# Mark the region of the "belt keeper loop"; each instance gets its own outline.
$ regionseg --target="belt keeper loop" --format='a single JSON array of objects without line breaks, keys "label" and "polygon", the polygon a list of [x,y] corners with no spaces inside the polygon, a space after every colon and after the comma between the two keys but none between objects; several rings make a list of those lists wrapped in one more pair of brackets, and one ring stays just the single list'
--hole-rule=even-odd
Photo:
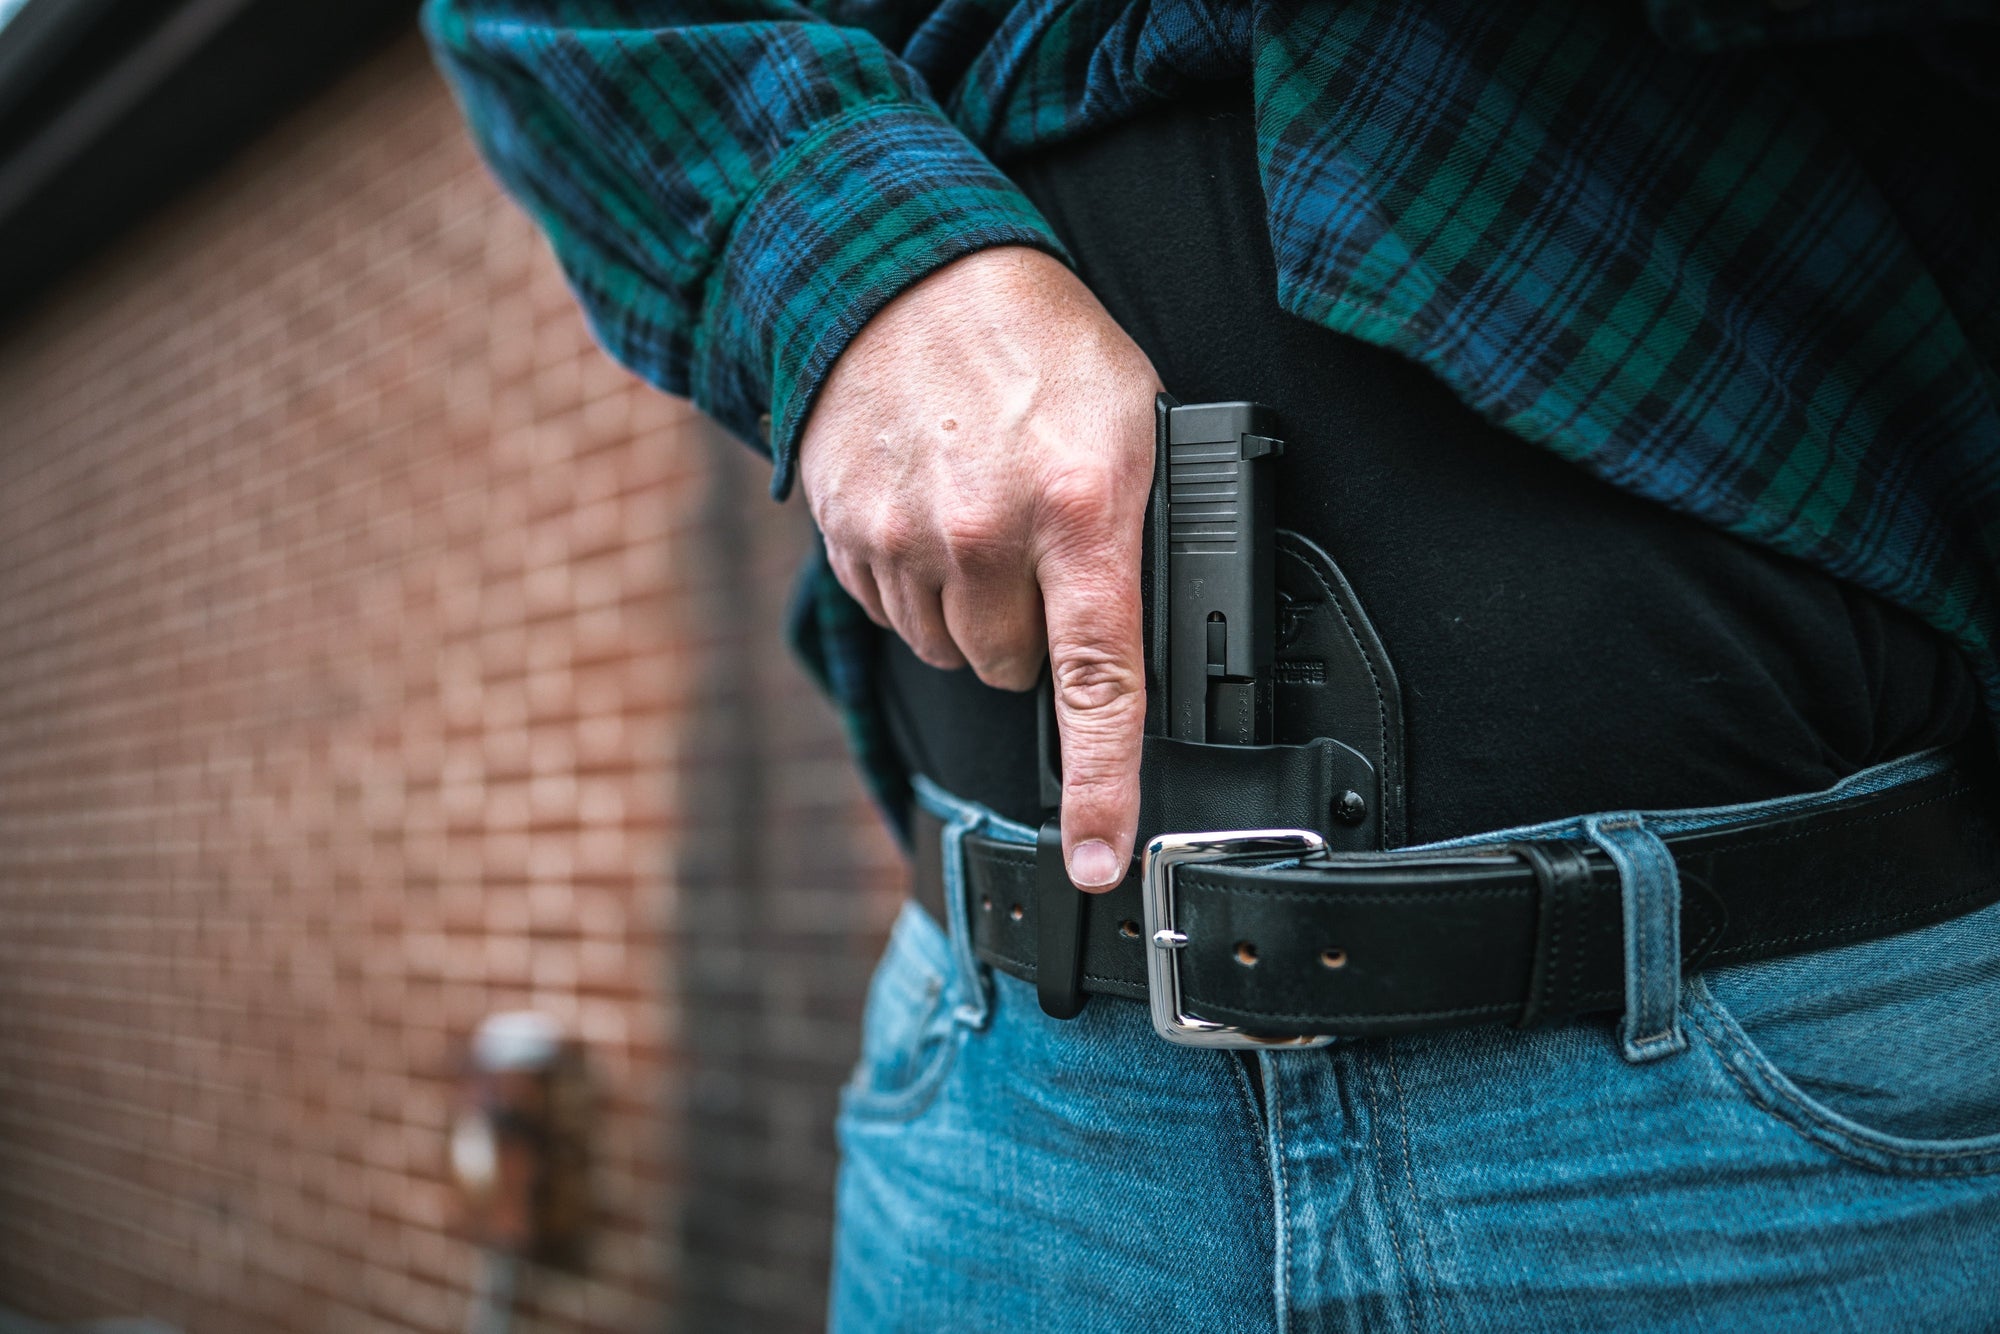
[{"label": "belt keeper loop", "polygon": [[1050,671],[1045,665],[1038,689],[1038,781],[1046,817],[1038,832],[1036,855],[1036,987],[1042,1011],[1057,1019],[1071,1019],[1081,1012],[1087,999],[1081,987],[1085,895],[1071,883],[1063,856],[1060,816],[1061,790],[1059,738]]},{"label": "belt keeper loop", "polygon": [[1528,994],[1514,1026],[1523,1030],[1541,1023],[1564,1022],[1575,1015],[1577,982],[1584,956],[1584,901],[1592,886],[1591,869],[1584,850],[1568,842],[1519,842],[1508,847],[1532,869],[1537,887],[1537,925]]}]

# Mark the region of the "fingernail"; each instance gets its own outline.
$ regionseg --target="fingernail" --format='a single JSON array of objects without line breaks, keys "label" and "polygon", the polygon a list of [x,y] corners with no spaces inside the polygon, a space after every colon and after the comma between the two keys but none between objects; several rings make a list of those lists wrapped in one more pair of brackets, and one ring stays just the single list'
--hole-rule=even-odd
[{"label": "fingernail", "polygon": [[1098,888],[1114,884],[1121,878],[1122,868],[1112,848],[1102,840],[1088,840],[1077,845],[1071,852],[1069,863],[1070,878],[1077,886],[1087,888]]}]

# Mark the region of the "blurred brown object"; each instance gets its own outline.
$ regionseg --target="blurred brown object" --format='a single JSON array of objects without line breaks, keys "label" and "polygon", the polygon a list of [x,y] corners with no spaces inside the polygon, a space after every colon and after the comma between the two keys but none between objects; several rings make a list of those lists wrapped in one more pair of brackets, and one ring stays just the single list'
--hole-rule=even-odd
[{"label": "blurred brown object", "polygon": [[550,1265],[580,1269],[589,1218],[589,1160],[590,1092],[583,1048],[564,1036],[555,1020],[530,1010],[491,1015],[474,1034],[449,1142],[451,1175],[460,1192],[458,1229],[477,1245]]}]

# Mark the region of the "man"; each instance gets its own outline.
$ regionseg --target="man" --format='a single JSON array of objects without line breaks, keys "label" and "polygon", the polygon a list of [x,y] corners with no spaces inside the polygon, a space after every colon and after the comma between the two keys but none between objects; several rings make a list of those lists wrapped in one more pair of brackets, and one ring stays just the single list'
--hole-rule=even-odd
[{"label": "man", "polygon": [[[845,1103],[833,1319],[842,1328],[1993,1328],[2000,1302],[1983,1269],[2000,1229],[2000,1068],[1980,1048],[2000,1012],[2000,916],[1981,762],[2000,665],[2000,253],[1993,138],[1945,132],[1991,121],[1991,6],[1587,5],[784,3],[780,0],[433,0],[428,28],[494,167],[543,224],[603,342],[636,371],[770,448],[778,493],[801,481],[827,558],[800,630],[892,815],[919,795],[917,874],[953,931],[906,910],[872,992],[862,1062]],[[1077,888],[1132,898],[1147,702],[1140,584],[1157,389],[1188,399],[1260,398],[1286,426],[1278,522],[1335,554],[1402,677],[1380,703],[1407,709],[1407,836],[1428,858],[1353,863],[1351,876],[1432,875],[1346,896],[1347,915],[1291,963],[1335,890],[1313,866],[1269,863],[1216,885],[1228,927],[1182,949],[1192,985],[1305,999],[1236,1010],[1239,1030],[1341,1034],[1332,1048],[1241,1055],[1160,1043],[1139,1004],[1151,931],[1093,909],[1091,958],[1070,980],[1099,996],[1069,1021],[1038,1010],[1032,902],[985,891],[1041,818],[1032,683],[1047,659],[1061,739],[1060,859]],[[1498,860],[1435,850],[1447,840],[1522,849]],[[1503,979],[1457,1008],[1447,998],[1488,966]],[[1350,938],[1380,908],[1382,961]],[[1366,1012],[1322,999],[1365,990]]]}]

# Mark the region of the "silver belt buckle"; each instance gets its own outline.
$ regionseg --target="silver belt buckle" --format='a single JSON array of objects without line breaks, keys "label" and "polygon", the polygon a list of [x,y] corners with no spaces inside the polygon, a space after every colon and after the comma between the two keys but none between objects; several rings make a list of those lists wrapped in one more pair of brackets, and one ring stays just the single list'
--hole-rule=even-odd
[{"label": "silver belt buckle", "polygon": [[1324,838],[1315,831],[1300,828],[1161,834],[1147,843],[1142,864],[1142,903],[1144,930],[1151,947],[1147,951],[1148,993],[1154,1028],[1168,1042],[1195,1047],[1242,1049],[1319,1047],[1333,1042],[1331,1035],[1267,1036],[1192,1016],[1183,1007],[1177,954],[1189,941],[1176,924],[1174,871],[1189,863],[1289,857],[1315,861],[1328,855]]}]

